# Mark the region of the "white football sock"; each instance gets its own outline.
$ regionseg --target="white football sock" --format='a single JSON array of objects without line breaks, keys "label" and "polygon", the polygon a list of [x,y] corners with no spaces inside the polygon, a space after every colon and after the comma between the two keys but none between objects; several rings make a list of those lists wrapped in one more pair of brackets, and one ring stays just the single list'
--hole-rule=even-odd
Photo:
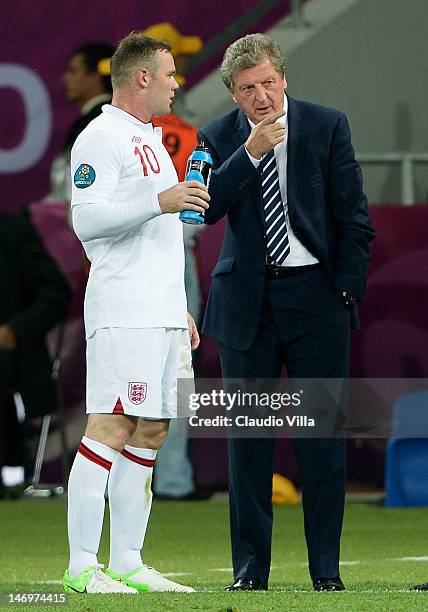
[{"label": "white football sock", "polygon": [[117,451],[99,442],[83,437],[71,469],[68,485],[68,532],[70,551],[69,573],[71,578],[75,577],[88,567],[96,564],[103,522],[105,503],[105,491],[110,469],[115,459],[119,455]]},{"label": "white football sock", "polygon": [[141,550],[143,545],[152,503],[152,492],[151,487],[153,467],[157,451],[150,449],[143,449],[125,445],[121,455],[116,458],[111,470],[108,487],[110,511],[110,559],[109,566],[115,573],[122,574],[134,570],[142,565]]}]

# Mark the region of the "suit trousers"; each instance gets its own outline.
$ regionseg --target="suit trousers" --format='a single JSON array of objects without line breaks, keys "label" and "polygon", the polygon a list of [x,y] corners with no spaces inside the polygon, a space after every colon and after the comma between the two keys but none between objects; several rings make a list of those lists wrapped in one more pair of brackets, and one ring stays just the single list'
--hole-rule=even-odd
[{"label": "suit trousers", "polygon": [[[348,377],[351,322],[351,309],[346,306],[328,275],[320,267],[297,275],[265,280],[261,317],[255,341],[247,351],[237,351],[221,343],[220,354],[223,378],[278,378],[284,365],[290,378],[343,378]],[[253,439],[230,437],[228,441],[229,462],[230,522],[234,578],[246,577],[267,585],[270,571],[272,524],[272,478],[274,467],[274,440],[269,438]],[[312,579],[338,576],[340,540],[343,519],[346,476],[346,439],[295,438],[294,443],[296,457],[301,474],[305,533],[308,551],[309,569]]]}]

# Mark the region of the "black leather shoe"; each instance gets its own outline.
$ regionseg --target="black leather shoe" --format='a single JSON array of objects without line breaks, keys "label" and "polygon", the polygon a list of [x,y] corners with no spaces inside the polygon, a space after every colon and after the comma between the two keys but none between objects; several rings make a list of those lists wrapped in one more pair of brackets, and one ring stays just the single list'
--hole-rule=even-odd
[{"label": "black leather shoe", "polygon": [[346,590],[346,589],[340,577],[338,575],[337,577],[327,578],[322,578],[313,580],[313,587],[315,591],[342,591]]},{"label": "black leather shoe", "polygon": [[428,591],[428,582],[426,583],[417,585],[412,587],[411,590],[420,591]]},{"label": "black leather shoe", "polygon": [[224,590],[230,592],[235,591],[253,591],[262,590],[267,591],[268,589],[267,585],[264,585],[253,579],[243,578],[236,579],[234,583],[230,586]]}]

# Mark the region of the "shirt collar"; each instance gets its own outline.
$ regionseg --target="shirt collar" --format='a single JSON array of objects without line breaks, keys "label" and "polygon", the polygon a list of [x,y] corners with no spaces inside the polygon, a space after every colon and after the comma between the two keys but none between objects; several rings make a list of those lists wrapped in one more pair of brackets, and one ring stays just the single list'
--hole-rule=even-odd
[{"label": "shirt collar", "polygon": [[[285,126],[287,121],[288,105],[288,99],[285,93],[284,94],[284,106],[283,110],[285,111],[285,115],[281,117],[277,120],[278,122],[284,124]],[[252,129],[257,125],[253,122],[247,117],[247,119],[250,125],[251,129]]]},{"label": "shirt collar", "polygon": [[140,120],[136,117],[118,107],[114,106],[110,104],[106,104],[102,108],[103,113],[111,114],[115,116],[120,119],[127,121],[136,125],[143,129],[150,130],[152,133],[154,130],[153,126],[151,122],[145,123]]}]

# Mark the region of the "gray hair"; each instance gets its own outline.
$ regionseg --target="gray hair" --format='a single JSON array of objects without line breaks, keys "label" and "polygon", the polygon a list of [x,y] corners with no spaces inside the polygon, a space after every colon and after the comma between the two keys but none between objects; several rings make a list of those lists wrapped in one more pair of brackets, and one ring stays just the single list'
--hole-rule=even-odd
[{"label": "gray hair", "polygon": [[234,78],[243,69],[251,68],[268,59],[270,59],[275,69],[281,76],[285,76],[286,66],[286,62],[278,43],[266,35],[259,33],[245,36],[237,40],[227,48],[220,68],[220,73],[223,81],[227,88],[232,91],[234,86]]},{"label": "gray hair", "polygon": [[171,46],[166,42],[161,41],[145,36],[141,31],[133,31],[120,41],[111,61],[111,74],[112,84],[114,89],[126,86],[131,83],[134,72],[139,68],[145,68],[155,73],[159,65],[157,51],[166,51],[170,52]]}]

